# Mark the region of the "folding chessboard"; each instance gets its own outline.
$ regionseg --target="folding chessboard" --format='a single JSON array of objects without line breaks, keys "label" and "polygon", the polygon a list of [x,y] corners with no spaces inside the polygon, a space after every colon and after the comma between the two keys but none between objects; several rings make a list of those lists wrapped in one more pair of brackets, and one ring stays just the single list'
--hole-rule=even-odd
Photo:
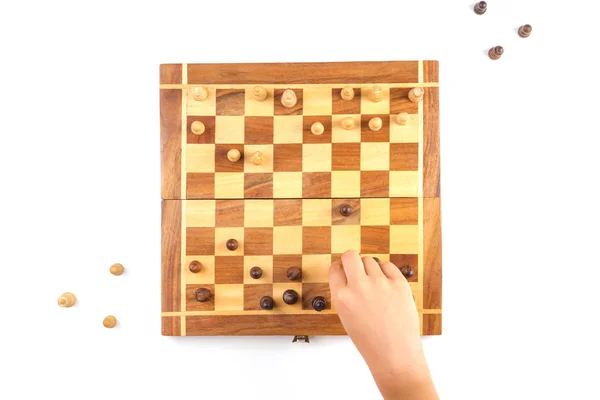
[{"label": "folding chessboard", "polygon": [[[441,256],[438,63],[434,61],[256,64],[162,64],[160,72],[162,207],[162,331],[164,335],[299,335],[346,334],[331,303],[328,282],[328,267],[345,251],[351,249],[401,266],[410,266],[415,273],[408,278],[420,316],[423,335],[441,334]],[[292,107],[283,107],[280,97],[287,88],[294,91],[298,102]],[[291,288],[300,295],[296,304],[282,302],[283,292]],[[285,272],[294,265],[303,271],[300,279],[292,282]],[[317,295],[325,298],[327,307],[316,312],[310,304]],[[424,88],[423,100],[412,102],[407,94],[414,88]],[[274,300],[273,310],[261,309],[259,300],[267,295]],[[266,89],[267,99],[259,102],[252,92],[257,85]],[[348,86],[354,89],[354,99],[342,100],[341,89]],[[210,299],[198,302],[195,294],[200,288],[210,291]],[[374,131],[369,128],[371,118],[382,118],[381,129]],[[227,154],[236,148],[242,156],[236,163],[229,160]],[[315,122],[323,124],[324,132],[317,136],[310,131]],[[256,280],[250,274],[250,268],[259,266],[263,274]],[[252,154],[261,153],[265,161],[257,166],[252,161]],[[383,99],[375,102],[370,94],[377,85]],[[232,251],[225,245],[230,238],[238,241],[238,247]],[[395,117],[400,113],[408,113],[408,120],[401,125]],[[341,122],[351,117],[355,127],[346,130]],[[345,217],[339,210],[342,205],[350,205],[352,212]],[[200,120],[204,128],[200,135],[191,125]],[[198,87],[205,91],[206,97],[199,100],[194,94]],[[200,263],[200,271],[189,266]]]}]

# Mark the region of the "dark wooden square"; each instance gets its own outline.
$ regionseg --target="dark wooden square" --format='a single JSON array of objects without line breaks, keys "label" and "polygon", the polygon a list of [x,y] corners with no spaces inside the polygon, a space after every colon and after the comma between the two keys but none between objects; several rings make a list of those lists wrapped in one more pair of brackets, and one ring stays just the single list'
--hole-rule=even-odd
[{"label": "dark wooden square", "polygon": [[274,144],[273,156],[274,160],[273,168],[274,172],[298,172],[302,171],[302,166],[303,144]]},{"label": "dark wooden square", "polygon": [[274,200],[274,226],[287,226],[302,225],[302,199],[290,199],[288,200]]},{"label": "dark wooden square", "polygon": [[331,198],[331,172],[307,172],[303,174],[303,198]]},{"label": "dark wooden square", "polygon": [[382,254],[389,253],[390,243],[389,237],[390,235],[390,230],[389,226],[361,226],[361,253],[366,254]]},{"label": "dark wooden square", "polygon": [[[187,144],[211,144],[215,143],[215,116],[187,116]],[[191,129],[191,126],[194,121],[198,121],[202,122],[205,126],[205,130],[203,134],[199,135],[194,134]]]},{"label": "dark wooden square", "polygon": [[245,93],[244,89],[216,89],[216,115],[225,116],[240,116],[245,114]]},{"label": "dark wooden square", "polygon": [[[355,198],[351,199],[332,199],[332,225],[355,225],[360,224],[360,199]],[[349,216],[345,216],[340,213],[340,207],[343,205],[348,205],[352,208],[352,212]]]},{"label": "dark wooden square", "polygon": [[329,285],[328,283],[302,283],[302,299],[303,303],[302,306],[303,310],[314,310],[312,306],[312,302],[315,297],[320,296],[325,298],[327,304],[326,308],[327,310],[331,309],[331,297]]},{"label": "dark wooden square", "polygon": [[361,197],[389,197],[389,171],[361,171]]},{"label": "dark wooden square", "polygon": [[327,226],[308,227],[304,225],[303,230],[303,254],[329,254],[331,251],[331,227]]},{"label": "dark wooden square", "polygon": [[418,225],[418,198],[390,198],[390,224],[395,225]]},{"label": "dark wooden square", "polygon": [[418,282],[418,254],[390,254],[390,262],[400,269],[405,266],[409,266],[413,268],[414,272],[413,276],[406,279],[410,282]]},{"label": "dark wooden square", "polygon": [[[260,306],[260,299],[265,296],[273,297],[273,284],[244,284],[244,310],[263,310]],[[274,299],[275,303],[280,299]]]},{"label": "dark wooden square", "polygon": [[273,198],[273,173],[245,173],[244,176],[244,198],[266,198],[268,199]]},{"label": "dark wooden square", "polygon": [[215,227],[244,227],[244,200],[216,200],[215,209]]},{"label": "dark wooden square", "polygon": [[423,335],[442,335],[442,314],[423,314],[423,325],[422,330]]},{"label": "dark wooden square", "polygon": [[[388,114],[366,114],[361,116],[361,142],[390,142],[390,118]],[[382,118],[382,126],[380,130],[376,131],[371,131],[368,125],[370,120],[377,117]]]},{"label": "dark wooden square", "polygon": [[[303,115],[303,90],[298,88],[291,87],[286,89],[274,89],[274,115]],[[288,108],[284,107],[281,102],[281,99],[283,92],[288,89],[290,89],[294,91],[297,97],[297,102],[294,107]]]},{"label": "dark wooden square", "polygon": [[272,255],[273,251],[273,228],[244,228],[244,255]]},{"label": "dark wooden square", "polygon": [[244,267],[243,256],[215,256],[215,284],[239,284],[243,283],[243,272]]},{"label": "dark wooden square", "polygon": [[408,94],[412,88],[390,88],[390,114],[397,114],[401,112],[406,112],[410,114],[418,114],[418,103],[414,103],[409,100]]},{"label": "dark wooden square", "polygon": [[244,124],[245,137],[245,144],[273,144],[273,116],[246,116]]},{"label": "dark wooden square", "polygon": [[361,162],[360,157],[361,143],[332,143],[332,170],[336,171],[345,170],[360,170],[360,166]]},{"label": "dark wooden square", "polygon": [[195,227],[191,228],[189,226],[186,230],[186,255],[215,255],[215,228],[205,228]]},{"label": "dark wooden square", "polygon": [[287,276],[287,270],[292,267],[297,267],[301,269],[302,265],[302,255],[273,255],[273,283],[283,283],[302,282],[301,278],[295,281],[291,281]]},{"label": "dark wooden square", "polygon": [[186,195],[187,199],[214,199],[214,191],[215,181],[214,173],[187,173],[186,178]]},{"label": "dark wooden square", "polygon": [[[325,116],[303,116],[303,143],[332,143],[332,119],[330,114]],[[324,131],[321,135],[317,135],[313,134],[311,130],[312,124],[318,122],[322,123],[324,127]]]},{"label": "dark wooden square", "polygon": [[361,88],[354,88],[355,97],[351,100],[343,100],[341,96],[341,92],[342,88],[333,88],[332,91],[332,114],[361,114]]},{"label": "dark wooden square", "polygon": [[399,171],[418,171],[418,143],[390,143],[390,170]]},{"label": "dark wooden square", "polygon": [[[215,172],[244,172],[244,161],[243,157],[244,151],[244,144],[215,144]],[[240,151],[241,157],[237,162],[231,162],[227,156],[228,152],[233,149]]]},{"label": "dark wooden square", "polygon": [[[215,307],[215,298],[214,296],[215,292],[213,284],[190,284],[186,286],[186,311],[214,311]],[[211,295],[209,299],[203,302],[197,301],[195,295],[197,290],[202,288],[206,289],[210,291]]]}]

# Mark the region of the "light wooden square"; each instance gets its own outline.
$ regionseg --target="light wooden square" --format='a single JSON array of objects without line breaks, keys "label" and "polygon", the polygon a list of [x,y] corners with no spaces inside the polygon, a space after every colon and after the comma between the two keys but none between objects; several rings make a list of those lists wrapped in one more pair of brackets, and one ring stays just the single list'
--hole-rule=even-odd
[{"label": "light wooden square", "polygon": [[[244,145],[244,173],[262,173],[273,172],[273,145]],[[259,150],[263,155],[263,163],[259,165],[254,164],[252,160],[253,156]]]},{"label": "light wooden square", "polygon": [[332,203],[331,199],[302,199],[302,209],[303,226],[331,226],[332,222]]},{"label": "light wooden square", "polygon": [[302,254],[302,226],[275,226],[273,229],[273,254]]},{"label": "light wooden square", "polygon": [[215,172],[215,144],[186,144],[186,172],[193,172],[210,173]]},{"label": "light wooden square", "polygon": [[245,88],[245,116],[272,116],[274,112],[274,88],[264,87],[267,92],[267,98],[262,102],[255,100],[253,93],[254,86]]},{"label": "light wooden square", "polygon": [[302,172],[273,172],[273,194],[274,198],[302,198]]},{"label": "light wooden square", "polygon": [[[240,256],[244,254],[244,227],[216,227],[215,230],[215,255],[220,256]],[[227,249],[226,242],[230,239],[234,239],[238,241],[238,248],[233,251]]]},{"label": "light wooden square", "polygon": [[389,114],[390,110],[390,92],[389,87],[381,86],[382,90],[383,96],[382,100],[378,102],[374,102],[369,99],[373,89],[373,85],[365,85],[361,87],[361,114]]},{"label": "light wooden square", "polygon": [[303,164],[302,168],[303,172],[326,172],[331,171],[332,145],[330,144],[303,144],[302,154],[303,160]]},{"label": "light wooden square", "polygon": [[215,227],[215,219],[216,211],[215,200],[187,200],[185,204],[186,214],[185,219],[187,227]]},{"label": "light wooden square", "polygon": [[[291,283],[273,283],[273,297],[275,304],[275,309],[279,312],[286,314],[298,314],[302,309],[302,283],[289,282]],[[298,294],[298,300],[294,305],[289,305],[283,302],[283,294],[287,289],[295,290]]]},{"label": "light wooden square", "polygon": [[243,198],[244,194],[244,173],[240,172],[232,173],[223,173],[217,172],[215,175],[215,185],[214,189],[215,197],[224,199],[231,198]]},{"label": "light wooden square", "polygon": [[349,250],[360,252],[361,244],[361,225],[333,225],[331,233],[331,253],[343,253]]},{"label": "light wooden square", "polygon": [[[244,256],[244,284],[258,284],[273,283],[273,256]],[[262,270],[262,276],[258,279],[253,279],[250,275],[250,269],[256,266],[260,267]]]},{"label": "light wooden square", "polygon": [[245,136],[244,133],[244,116],[215,116],[215,143],[236,144],[243,144]]},{"label": "light wooden square", "polygon": [[305,87],[303,90],[303,115],[328,115],[332,114],[332,91],[330,86],[315,86],[313,87]]},{"label": "light wooden square", "polygon": [[385,171],[389,170],[390,164],[390,145],[386,142],[363,142],[361,145],[361,149],[360,160],[361,164],[360,168],[364,171]]},{"label": "light wooden square", "polygon": [[418,254],[418,225],[390,225],[390,254]]},{"label": "light wooden square", "polygon": [[303,139],[303,115],[297,116],[274,116],[274,143],[278,144],[295,143],[302,143]]},{"label": "light wooden square", "polygon": [[331,255],[329,254],[317,255],[302,255],[302,283],[329,282],[329,268],[331,265]]},{"label": "light wooden square", "polygon": [[215,311],[242,311],[244,303],[244,284],[219,284],[215,286]]},{"label": "light wooden square", "polygon": [[187,95],[187,114],[191,116],[214,116],[216,113],[216,88],[204,86],[208,93],[208,97],[203,101],[199,101],[195,100],[192,94],[193,86],[186,89]]},{"label": "light wooden square", "polygon": [[390,198],[361,198],[360,213],[361,225],[390,225]]},{"label": "light wooden square", "polygon": [[419,141],[419,115],[411,114],[408,121],[406,125],[399,125],[396,121],[396,115],[390,115],[390,142],[395,143],[399,143],[410,142],[415,143]]},{"label": "light wooden square", "polygon": [[332,197],[339,197],[343,198],[356,197],[360,197],[361,181],[360,171],[332,171],[331,180],[332,178]]},{"label": "light wooden square", "polygon": [[274,200],[246,200],[244,204],[244,227],[273,227],[274,204]]},{"label": "light wooden square", "polygon": [[[185,284],[214,284],[215,280],[214,274],[215,272],[215,256],[186,256],[185,260],[186,264],[184,267],[185,273]],[[189,264],[193,261],[197,261],[201,263],[201,268],[200,272],[196,273],[192,273],[189,269]]]},{"label": "light wooden square", "polygon": [[[332,115],[332,142],[336,143],[361,142],[361,122],[360,115],[356,114],[354,115],[341,115]],[[354,119],[355,125],[354,129],[348,130],[344,129],[341,125],[341,121],[347,117],[351,117]]]},{"label": "light wooden square", "polygon": [[390,171],[389,176],[389,193],[390,197],[415,197],[419,196],[418,183],[418,171]]}]

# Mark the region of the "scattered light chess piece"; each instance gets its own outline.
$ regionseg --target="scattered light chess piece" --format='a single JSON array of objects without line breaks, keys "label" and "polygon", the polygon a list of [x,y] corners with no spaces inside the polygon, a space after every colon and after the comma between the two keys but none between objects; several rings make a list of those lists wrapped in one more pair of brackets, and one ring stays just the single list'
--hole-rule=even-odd
[{"label": "scattered light chess piece", "polygon": [[502,46],[498,46],[491,48],[488,53],[489,58],[493,60],[495,60],[499,59],[502,55],[504,51]]},{"label": "scattered light chess piece", "polygon": [[202,101],[206,100],[208,96],[208,92],[206,88],[202,86],[194,86],[192,89],[192,94],[193,98],[197,101]]},{"label": "scattered light chess piece", "polygon": [[260,86],[255,86],[253,89],[253,93],[255,100],[260,102],[265,101],[268,95],[267,91],[264,87]]},{"label": "scattered light chess piece", "polygon": [[422,100],[424,93],[424,89],[420,87],[416,87],[416,88],[411,89],[408,94],[408,97],[411,102],[416,103],[417,103]]},{"label": "scattered light chess piece", "polygon": [[341,98],[344,100],[348,101],[353,99],[355,95],[354,89],[352,87],[348,86],[347,86],[342,89],[341,90]]},{"label": "scattered light chess piece", "polygon": [[263,152],[257,151],[253,154],[252,161],[255,165],[259,165],[263,164],[264,160]]},{"label": "scattered light chess piece", "polygon": [[347,117],[343,119],[342,118],[341,124],[342,128],[346,130],[350,130],[354,128],[355,126],[355,122],[353,118],[351,117]]},{"label": "scattered light chess piece", "polygon": [[409,118],[409,114],[406,112],[401,112],[396,116],[396,120],[399,125],[406,125],[408,122]]},{"label": "scattered light chess piece", "polygon": [[117,322],[117,320],[114,316],[110,315],[106,317],[105,317],[103,321],[103,323],[104,327],[109,328],[113,328],[116,326]]},{"label": "scattered light chess piece", "polygon": [[284,107],[289,108],[294,107],[297,103],[297,97],[294,91],[289,89],[288,89],[283,92],[281,99],[281,102]]},{"label": "scattered light chess piece", "polygon": [[483,15],[487,10],[487,4],[485,1],[481,1],[477,3],[476,3],[474,7],[474,12],[479,15]]},{"label": "scattered light chess piece", "polygon": [[380,86],[376,85],[375,85],[372,90],[371,92],[370,99],[373,102],[380,102],[383,98],[383,92]]},{"label": "scattered light chess piece", "polygon": [[320,122],[316,122],[312,124],[311,128],[311,132],[315,135],[320,135],[324,133],[324,125]]},{"label": "scattered light chess piece", "polygon": [[203,122],[199,121],[193,121],[191,125],[191,130],[193,134],[198,135],[202,135],[205,131],[205,126]]},{"label": "scattered light chess piece", "polygon": [[241,153],[239,150],[235,149],[230,149],[227,154],[227,157],[229,161],[233,162],[237,162],[241,157]]},{"label": "scattered light chess piece", "polygon": [[109,268],[110,273],[116,276],[122,275],[124,272],[124,268],[122,264],[116,263]]},{"label": "scattered light chess piece", "polygon": [[525,38],[529,37],[532,31],[532,26],[528,24],[521,26],[518,30],[518,34],[521,38]]},{"label": "scattered light chess piece", "polygon": [[67,308],[74,306],[76,302],[76,296],[72,293],[68,292],[64,292],[58,299],[58,305],[62,307]]},{"label": "scattered light chess piece", "polygon": [[375,117],[370,119],[368,125],[370,130],[373,131],[378,131],[382,128],[383,122],[382,124],[382,119],[378,117]]}]

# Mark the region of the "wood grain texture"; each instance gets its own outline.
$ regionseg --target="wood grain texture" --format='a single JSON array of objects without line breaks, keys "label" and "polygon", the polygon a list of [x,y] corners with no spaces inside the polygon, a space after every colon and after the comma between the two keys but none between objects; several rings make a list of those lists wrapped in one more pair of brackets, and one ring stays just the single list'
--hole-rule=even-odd
[{"label": "wood grain texture", "polygon": [[424,100],[423,143],[424,148],[423,153],[424,157],[423,164],[423,197],[440,197],[440,133],[439,110],[439,88],[425,88]]},{"label": "wood grain texture", "polygon": [[361,190],[360,197],[389,197],[389,171],[361,171]]},{"label": "wood grain texture", "polygon": [[434,60],[427,60],[423,62],[423,68],[424,82],[439,82],[439,62]]},{"label": "wood grain texture", "polygon": [[[274,115],[303,115],[303,89],[297,88],[289,88],[287,89],[275,89],[274,94]],[[284,90],[293,90],[297,97],[297,101],[295,105],[289,108],[284,106],[281,101],[283,93],[286,91]]]},{"label": "wood grain texture", "polygon": [[240,227],[244,226],[244,200],[216,200],[215,205],[215,227]]},{"label": "wood grain texture", "polygon": [[177,199],[181,198],[181,134],[182,129],[181,124],[181,109],[182,97],[181,90],[171,89],[160,89],[160,126],[161,132],[160,136],[161,142],[161,197],[163,200],[168,199]]},{"label": "wood grain texture", "polygon": [[215,256],[215,284],[242,284],[244,280],[243,278],[244,272],[244,256]]},{"label": "wood grain texture", "polygon": [[418,225],[418,198],[390,198],[390,223],[393,225]]},{"label": "wood grain texture", "polygon": [[351,82],[356,83],[409,83],[418,81],[418,61],[388,61],[386,62],[294,63],[219,64],[187,64],[188,83],[193,84],[292,84],[296,83],[311,84],[331,84]]},{"label": "wood grain texture", "polygon": [[306,172],[302,174],[303,176],[303,181],[302,198],[327,198],[331,197],[331,172]]},{"label": "wood grain texture", "polygon": [[390,226],[361,226],[361,253],[370,254],[389,253],[390,249]]},{"label": "wood grain texture", "polygon": [[406,266],[410,266],[414,271],[414,275],[406,280],[410,282],[418,282],[418,254],[390,254],[390,262],[394,264],[396,267],[401,268]]},{"label": "wood grain texture", "polygon": [[240,116],[245,114],[245,93],[244,89],[216,89],[216,115],[225,116]]},{"label": "wood grain texture", "polygon": [[424,259],[423,266],[424,270],[423,281],[423,307],[427,309],[442,309],[442,255],[440,198],[426,198],[423,200],[424,248]]},{"label": "wood grain texture", "polygon": [[423,317],[422,335],[442,335],[442,314],[424,314]]},{"label": "wood grain texture", "polygon": [[177,316],[170,316],[164,317],[163,315],[162,320],[162,336],[181,336],[181,317]]},{"label": "wood grain texture", "polygon": [[328,283],[302,283],[302,309],[307,310],[313,310],[312,303],[313,299],[318,296],[324,297],[327,303],[326,310],[331,309],[331,297],[329,285]]},{"label": "wood grain texture", "polygon": [[162,312],[181,311],[181,238],[182,212],[181,201],[169,200],[162,200],[161,221],[162,238],[161,245],[161,262],[162,266],[161,281],[162,303]]},{"label": "wood grain texture", "polygon": [[[273,284],[245,284],[244,287],[244,310],[263,310],[260,306],[260,299],[265,296],[273,297]],[[275,299],[275,307],[277,306],[277,302],[281,302],[281,299]]]},{"label": "wood grain texture", "polygon": [[397,171],[418,171],[418,143],[390,143],[390,169]]},{"label": "wood grain texture", "polygon": [[214,190],[215,186],[215,177],[214,173],[187,173],[186,195],[188,199],[213,199],[215,196]]},{"label": "wood grain texture", "polygon": [[[187,284],[186,287],[186,311],[209,311],[215,309],[215,290],[213,284]],[[200,302],[196,300],[196,291],[201,288],[209,290],[211,294],[210,298],[206,301]]]},{"label": "wood grain texture", "polygon": [[[215,116],[187,116],[187,144],[215,144]],[[191,126],[194,121],[199,121],[203,123],[205,127],[205,131],[203,134],[199,135],[194,134],[191,129]]]},{"label": "wood grain texture", "polygon": [[[298,267],[301,271],[302,261],[302,255],[275,255],[273,258],[273,281],[276,283],[287,283],[292,282],[287,276],[287,270],[292,267]],[[302,282],[302,278],[301,278],[293,282]]]},{"label": "wood grain texture", "polygon": [[276,172],[298,172],[302,171],[303,148],[302,144],[274,144],[273,170]]},{"label": "wood grain texture", "polygon": [[273,144],[274,138],[273,130],[274,120],[273,116],[245,116],[244,129],[245,133],[244,138],[245,144]]},{"label": "wood grain texture", "polygon": [[244,173],[244,198],[263,199],[269,199],[273,198],[273,173]]},{"label": "wood grain texture", "polygon": [[341,94],[342,87],[337,88],[332,88],[332,114],[361,114],[361,88],[354,88],[354,98],[351,100],[346,100],[342,99]]},{"label": "wood grain texture", "polygon": [[160,84],[182,84],[182,64],[161,64],[160,67]]},{"label": "wood grain texture", "polygon": [[359,171],[361,164],[361,143],[332,143],[332,171]]},{"label": "wood grain texture", "polygon": [[258,335],[345,335],[346,333],[337,314],[299,315],[270,315],[215,316],[186,316],[187,335],[201,335],[205,336],[224,335],[243,336]]}]

